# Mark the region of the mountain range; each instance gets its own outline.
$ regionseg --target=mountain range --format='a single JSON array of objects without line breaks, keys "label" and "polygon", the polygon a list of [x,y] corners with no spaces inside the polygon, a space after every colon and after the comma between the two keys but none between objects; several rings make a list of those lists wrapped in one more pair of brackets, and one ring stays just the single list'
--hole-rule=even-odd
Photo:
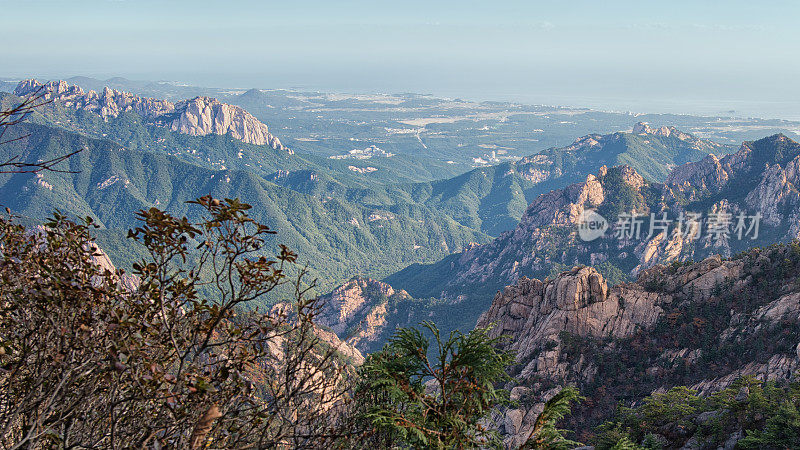
[{"label": "mountain range", "polygon": [[[744,142],[736,147],[703,139],[674,127],[635,123],[629,131],[584,135],[566,146],[548,148],[529,156],[500,159],[492,152],[493,165],[462,170],[438,157],[398,152],[372,144],[330,155],[305,150],[297,138],[288,149],[274,132],[244,108],[202,95],[183,100],[144,97],[109,88],[88,91],[63,81],[44,83],[26,79],[0,98],[1,109],[39,92],[49,101],[22,123],[9,128],[0,152],[29,162],[46,160],[81,149],[56,172],[0,175],[0,199],[25,221],[40,222],[57,210],[75,217],[91,217],[98,226],[98,242],[113,264],[126,269],[143,251],[123,238],[138,210],[156,207],[197,220],[199,213],[185,202],[203,195],[241,199],[253,205],[252,217],[276,230],[270,249],[282,242],[297,252],[317,280],[322,303],[318,324],[353,348],[355,357],[381,348],[396,328],[433,320],[443,332],[489,326],[491,337],[508,336],[501,346],[516,357],[506,387],[518,404],[495,414],[491,424],[502,432],[508,447],[521,444],[545,403],[566,384],[575,384],[587,398],[568,424],[588,441],[596,426],[613,417],[616,405],[636,405],[641,399],[683,384],[707,395],[730,387],[746,374],[772,380],[791,380],[800,367],[800,287],[797,276],[800,264],[800,145],[783,133]],[[709,417],[697,412],[690,425],[669,423],[656,433],[671,447],[722,445],[744,432],[732,424],[713,437],[705,434]],[[236,98],[257,104],[270,95],[249,90]],[[345,99],[340,106],[352,106],[361,100]]]},{"label": "mountain range", "polygon": [[[534,157],[475,170],[446,180],[418,181],[435,177],[442,172],[424,159],[373,151],[368,158],[331,159],[283,149],[277,136],[246,132],[268,128],[240,108],[202,97],[176,102],[141,97],[106,88],[99,94],[61,81],[45,83],[25,79],[14,88],[17,94],[30,95],[38,90],[54,102],[39,109],[30,119],[31,124],[16,130],[21,135],[31,132],[33,138],[17,142],[6,150],[28,158],[40,159],[85,146],[85,153],[70,163],[80,175],[54,174],[4,176],[2,191],[24,195],[5,195],[7,205],[32,218],[41,219],[55,208],[94,219],[105,228],[123,230],[132,225],[133,212],[144,207],[166,205],[178,214],[187,212],[181,201],[211,192],[251,200],[279,232],[278,238],[316,262],[315,269],[328,275],[322,279],[322,289],[327,291],[356,273],[381,278],[412,263],[429,263],[475,243],[482,243],[515,225],[530,201],[549,187],[562,185],[579,176],[583,167],[629,159],[648,148],[663,159],[641,160],[643,170],[652,170],[665,159],[668,165],[702,157],[706,151],[724,152],[726,147],[683,134],[625,133],[584,138],[568,148],[549,150],[545,159]],[[120,253],[108,251],[125,268],[132,251],[122,248]],[[0,100],[8,106],[20,99],[8,94]],[[197,104],[217,105],[209,108],[194,108]],[[183,127],[184,123],[196,124],[197,128]],[[585,144],[595,152],[580,150]]]},{"label": "mountain range", "polygon": [[[584,181],[541,195],[531,203],[515,229],[505,232],[490,243],[471,247],[431,265],[413,265],[389,277],[384,281],[418,298],[432,297],[462,305],[464,311],[474,311],[462,326],[470,323],[485,306],[487,297],[524,276],[544,278],[576,265],[593,265],[614,283],[629,280],[643,270],[659,263],[702,259],[713,254],[730,256],[755,246],[789,241],[798,237],[798,215],[797,166],[800,161],[800,145],[783,135],[775,135],[756,141],[743,143],[738,152],[719,158],[714,155],[674,168],[664,183],[649,182],[630,166],[601,167],[597,173],[587,175]],[[579,226],[588,211],[596,212],[609,223],[603,238],[585,242],[579,234]],[[639,234],[617,233],[621,218],[634,212],[639,214]],[[709,228],[714,218],[727,219],[726,233],[713,233]],[[700,214],[695,234],[687,235],[689,213]],[[758,216],[758,233],[745,234]],[[735,230],[742,218],[747,229]],[[682,216],[687,226],[678,229]],[[655,227],[650,233],[651,218]]]},{"label": "mountain range", "polygon": [[[543,194],[533,201],[515,229],[505,232],[490,243],[470,246],[431,265],[412,265],[386,278],[383,282],[370,281],[378,290],[352,289],[360,284],[351,281],[347,302],[360,314],[339,314],[339,329],[354,330],[365,320],[369,325],[360,332],[360,349],[368,351],[388,337],[396,326],[406,326],[433,316],[444,330],[472,328],[494,293],[525,278],[552,278],[574,266],[593,265],[612,285],[632,280],[655,265],[700,260],[718,254],[728,258],[751,248],[797,239],[800,225],[796,167],[800,158],[800,145],[781,134],[744,144],[737,152],[720,158],[714,155],[674,168],[664,183],[649,182],[629,166],[602,167],[596,175],[588,174],[585,181]],[[640,234],[636,237],[616,234],[613,221],[602,237],[591,241],[581,240],[579,227],[584,214],[590,210],[610,218],[634,211],[641,215]],[[680,230],[678,218],[693,213],[700,214],[696,235],[690,235],[688,225]],[[713,217],[728,218],[725,232],[718,235],[708,232]],[[672,219],[662,227],[649,231],[650,213],[658,220],[665,216]],[[385,295],[375,295],[379,292],[402,292],[406,305]],[[740,218],[744,218],[746,229],[736,230]],[[421,303],[410,299],[430,299]]]},{"label": "mountain range", "polygon": [[176,103],[150,98],[145,98],[105,87],[100,93],[91,90],[85,93],[79,86],[71,85],[64,81],[41,83],[34,79],[21,81],[13,93],[21,98],[40,93],[43,101],[54,101],[65,107],[94,112],[105,120],[116,118],[123,112],[131,111],[154,123],[164,126],[179,133],[194,136],[203,136],[211,134],[224,135],[230,133],[231,137],[246,143],[258,145],[268,145],[274,149],[287,150],[281,143],[279,139],[271,134],[266,126],[240,107],[225,104],[208,97],[197,97]]},{"label": "mountain range", "polygon": [[[487,326],[491,337],[504,338],[499,346],[515,355],[515,362],[509,373],[514,379],[504,384],[515,404],[493,415],[490,424],[503,434],[505,448],[517,448],[528,438],[544,405],[566,385],[575,385],[585,397],[564,425],[581,441],[608,448],[627,433],[645,433],[662,448],[731,448],[763,424],[765,417],[741,409],[757,407],[761,383],[770,381],[769,389],[796,381],[800,363],[800,244],[800,192],[797,188],[800,144],[780,134],[742,144],[737,152],[720,158],[714,155],[674,168],[663,183],[648,182],[630,166],[604,167],[584,181],[543,195],[533,202],[517,228],[484,245],[476,245],[431,266],[402,271],[385,281],[354,279],[327,296],[326,323],[343,339],[368,352],[380,347],[396,328],[432,319],[445,330]],[[652,235],[618,237],[611,229],[591,242],[581,241],[579,228],[586,211],[621,215],[631,212],[673,214],[703,212],[697,238],[672,223]],[[413,298],[415,288],[443,289],[437,299],[421,303]],[[724,233],[714,234],[711,217],[732,217]],[[760,225],[736,231],[736,216],[760,219]],[[630,421],[640,420],[645,431],[630,432]]]},{"label": "mountain range", "polygon": [[[6,176],[0,191],[21,193],[6,204],[25,216],[40,220],[55,208],[94,219],[110,231],[104,233],[110,254],[123,268],[136,252],[120,244],[122,231],[131,226],[134,211],[151,206],[164,206],[178,214],[191,214],[182,201],[208,193],[247,199],[256,205],[259,217],[279,231],[276,241],[287,243],[311,261],[324,293],[357,275],[381,279],[425,304],[424,313],[463,303],[465,314],[447,318],[452,327],[471,327],[493,293],[523,276],[548,276],[574,264],[594,264],[613,282],[623,281],[657,262],[699,257],[715,250],[706,241],[680,244],[659,234],[644,242],[617,242],[611,237],[587,243],[579,240],[575,229],[582,211],[593,208],[607,217],[637,204],[642,214],[667,212],[673,217],[704,202],[718,203],[731,194],[705,189],[691,193],[687,187],[717,166],[728,167],[758,148],[779,145],[779,141],[746,143],[730,157],[735,148],[699,138],[674,128],[636,123],[631,132],[583,136],[567,147],[549,149],[523,159],[477,168],[446,180],[416,181],[406,175],[409,166],[426,166],[405,156],[373,150],[361,158],[324,158],[264,143],[260,145],[243,142],[241,134],[218,127],[203,128],[203,132],[186,132],[178,118],[192,116],[191,122],[208,125],[217,120],[213,108],[201,114],[190,106],[195,100],[219,105],[222,116],[232,111],[245,122],[235,120],[223,123],[263,124],[241,108],[198,97],[190,101],[169,102],[106,89],[100,95],[61,81],[44,84],[29,79],[16,86],[16,94],[29,95],[39,89],[55,101],[30,118],[32,123],[16,131],[21,135],[31,132],[31,138],[18,142],[11,150],[33,159],[51,157],[70,148],[87,147],[87,151],[70,163],[81,175],[53,174]],[[771,227],[779,217],[763,206],[765,242],[774,238]],[[722,170],[706,183],[714,186],[740,174]],[[731,207],[729,213],[755,212],[752,202]],[[768,163],[782,167],[789,161],[779,158]],[[794,154],[789,139],[781,136],[788,146],[786,157]],[[779,189],[765,181],[760,190]],[[753,161],[757,171],[769,161]],[[352,170],[372,166],[374,173]],[[16,97],[5,96],[4,103],[13,103]],[[405,314],[416,319],[424,314]]]},{"label": "mountain range", "polygon": [[485,240],[486,236],[466,228],[430,208],[379,209],[335,198],[318,198],[277,185],[251,172],[239,170],[214,170],[186,162],[169,155],[129,150],[109,140],[97,140],[72,132],[26,123],[8,131],[7,138],[30,136],[5,146],[27,160],[43,160],[63,154],[67,149],[84,148],[82,152],[70,159],[63,169],[75,173],[0,174],[0,194],[4,205],[31,219],[43,220],[57,209],[75,216],[90,217],[106,231],[99,241],[120,267],[130,267],[134,249],[118,244],[127,229],[135,225],[135,211],[155,206],[165,208],[173,214],[195,217],[198,212],[184,202],[208,194],[222,197],[247,199],[256,206],[253,215],[278,231],[270,248],[276,248],[278,243],[285,243],[301,254],[304,261],[315,261],[311,272],[321,280],[321,289],[329,289],[355,271],[371,270],[377,273],[390,273],[402,264],[427,259],[436,254],[444,255],[471,242]]}]

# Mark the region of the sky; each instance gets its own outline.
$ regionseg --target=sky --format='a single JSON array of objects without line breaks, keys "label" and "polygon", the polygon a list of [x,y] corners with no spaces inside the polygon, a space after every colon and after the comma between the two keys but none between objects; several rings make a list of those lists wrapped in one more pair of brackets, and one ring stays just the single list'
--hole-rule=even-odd
[{"label": "sky", "polygon": [[240,88],[292,88],[342,92],[413,92],[468,99],[583,106],[622,111],[708,113],[735,111],[737,115],[800,119],[800,1],[680,0],[597,1],[388,1],[149,0],[0,0],[0,77],[64,78],[77,75],[105,78],[119,76],[142,80],[166,80],[206,86]]}]

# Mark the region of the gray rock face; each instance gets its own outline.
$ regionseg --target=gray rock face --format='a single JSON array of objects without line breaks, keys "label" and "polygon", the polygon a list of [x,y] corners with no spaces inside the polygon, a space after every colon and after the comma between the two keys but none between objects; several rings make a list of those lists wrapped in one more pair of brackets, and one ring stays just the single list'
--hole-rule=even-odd
[{"label": "gray rock face", "polygon": [[[697,263],[669,269],[659,266],[643,271],[636,282],[609,287],[599,272],[590,267],[576,267],[549,280],[542,281],[523,277],[497,294],[488,310],[478,320],[477,327],[492,327],[489,332],[492,337],[504,335],[510,337],[501,347],[515,355],[517,366],[514,370],[515,382],[507,387],[517,399],[526,396],[519,406],[498,415],[493,424],[504,433],[506,447],[518,446],[530,430],[543,404],[563,386],[573,384],[581,386],[602,385],[614,390],[614,382],[591,355],[590,347],[570,347],[568,336],[576,342],[590,342],[620,354],[615,346],[626,338],[646,335],[669,323],[675,311],[719,301],[720,286],[727,286],[735,292],[751,292],[760,285],[752,280],[772,270],[762,254],[728,261],[715,255]],[[774,299],[744,313],[731,314],[726,328],[714,335],[719,347],[739,347],[750,339],[761,339],[758,334],[795,325],[800,321],[800,286],[792,284],[790,275],[788,283]],[[800,357],[793,347],[789,353],[778,351],[757,355],[739,367],[710,371],[690,387],[703,395],[725,389],[741,376],[752,375],[762,380],[790,380],[800,369]],[[670,385],[668,367],[703,365],[704,350],[676,347],[668,339],[658,344],[664,348],[661,355],[640,370],[663,383],[654,390],[662,393],[679,382]],[[697,416],[698,424],[712,420],[721,411],[714,411]],[[780,253],[772,256],[771,265],[786,258]],[[743,391],[736,396],[737,401],[745,401],[749,392]],[[544,392],[543,386],[558,386]]]},{"label": "gray rock face", "polygon": [[127,111],[135,112],[144,118],[183,134],[202,136],[213,134],[228,135],[243,142],[258,145],[267,145],[275,149],[292,152],[281,143],[279,139],[270,133],[267,126],[240,107],[221,103],[214,98],[200,97],[175,103],[164,100],[141,97],[128,93],[106,88],[100,93],[93,91],[84,92],[81,88],[63,81],[53,81],[43,84],[34,79],[21,81],[15,90],[15,95],[24,97],[37,93],[47,100],[53,100],[66,107],[91,111],[105,119],[114,118]]},{"label": "gray rock face", "polygon": [[635,134],[648,134],[658,136],[662,136],[666,137],[670,136],[675,135],[681,138],[685,139],[691,135],[681,132],[674,127],[669,127],[665,126],[653,128],[647,123],[643,122],[639,122],[634,125],[632,132]]},{"label": "gray rock face", "polygon": [[738,430],[728,437],[728,438],[725,442],[723,449],[726,450],[732,450],[736,448],[738,441],[744,438],[744,434],[742,430]]},{"label": "gray rock face", "polygon": [[664,137],[673,137],[696,145],[699,147],[708,147],[708,143],[698,138],[687,133],[685,133],[672,126],[664,126],[653,128],[647,123],[643,122],[639,122],[634,125],[632,132],[634,134],[659,136]]},{"label": "gray rock face", "polygon": [[412,299],[404,290],[397,291],[386,283],[364,277],[356,277],[319,299],[324,306],[317,319],[318,323],[329,328],[349,344],[363,350],[383,336],[387,329],[387,307],[389,299],[393,298],[399,301]]},{"label": "gray rock face", "polygon": [[676,168],[671,172],[666,182],[668,186],[679,186],[694,187],[700,190],[708,190],[714,192],[718,192],[727,182],[729,178],[729,174],[724,168],[719,159],[714,155],[709,155],[698,163],[684,165]]},{"label": "gray rock face", "polygon": [[15,90],[15,95],[23,97],[37,93],[46,99],[56,101],[69,108],[88,110],[94,112],[104,118],[115,117],[126,111],[132,111],[148,119],[154,118],[175,112],[175,105],[168,101],[139,97],[132,94],[106,88],[100,93],[93,91],[84,92],[79,86],[69,84],[65,81],[53,81],[43,84],[34,79],[21,81]]},{"label": "gray rock face", "polygon": [[168,124],[171,129],[180,133],[196,136],[202,136],[210,134],[231,134],[231,136],[244,142],[260,145],[268,145],[274,149],[287,150],[281,143],[279,139],[270,133],[267,126],[240,107],[221,103],[215,99],[207,97],[197,97],[174,105],[179,116]]},{"label": "gray rock face", "polygon": [[[557,380],[559,385],[574,379],[572,374],[577,371],[591,378],[597,368],[585,366],[581,361],[567,361],[561,358],[560,333],[567,332],[581,336],[626,338],[640,327],[650,327],[664,310],[659,306],[671,300],[646,291],[640,286],[617,286],[610,289],[600,273],[589,267],[575,268],[545,282],[534,279],[523,278],[496,295],[490,308],[478,321],[477,327],[493,326],[489,334],[494,337],[502,335],[510,336],[506,349],[514,353],[518,362],[523,365],[518,379],[523,385],[512,388],[512,393],[529,392],[530,380],[539,379]],[[506,447],[520,446],[532,428],[545,401],[559,390],[555,390],[542,396],[528,408],[508,410],[503,419]]]},{"label": "gray rock face", "polygon": [[492,336],[507,335],[513,337],[507,347],[516,355],[518,361],[526,362],[521,378],[528,378],[537,374],[552,377],[559,373],[566,376],[568,369],[565,362],[559,361],[559,333],[566,332],[581,336],[624,338],[631,335],[636,329],[648,327],[655,323],[663,311],[661,305],[671,302],[671,298],[647,291],[643,287],[633,284],[616,286],[610,289],[600,273],[589,267],[577,267],[545,282],[523,278],[496,295],[488,311],[482,315],[478,321],[477,327],[493,326],[490,332]]}]

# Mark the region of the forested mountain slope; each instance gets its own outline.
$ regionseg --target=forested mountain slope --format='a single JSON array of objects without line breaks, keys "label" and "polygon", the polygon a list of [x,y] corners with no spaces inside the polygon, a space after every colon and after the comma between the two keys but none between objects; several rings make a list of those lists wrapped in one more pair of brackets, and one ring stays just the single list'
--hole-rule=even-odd
[{"label": "forested mountain slope", "polygon": [[[757,245],[767,245],[797,238],[800,227],[800,196],[797,189],[800,158],[800,145],[781,134],[744,144],[737,153],[720,158],[712,155],[700,161],[681,166],[673,170],[664,184],[648,181],[628,165],[600,169],[596,175],[590,175],[582,182],[541,195],[531,203],[515,229],[504,233],[489,244],[471,247],[458,254],[450,255],[434,265],[414,265],[385,279],[396,289],[404,289],[417,298],[433,297],[459,304],[464,317],[464,326],[469,326],[495,292],[525,276],[542,278],[577,264],[594,265],[614,282],[622,281],[657,263],[701,259],[716,253],[729,256]],[[579,228],[591,210],[603,217],[607,227],[601,237],[588,241],[581,238]],[[692,225],[690,214],[699,214]]]},{"label": "forested mountain slope", "polygon": [[[387,274],[413,261],[429,261],[437,255],[443,256],[474,241],[485,241],[488,237],[463,226],[434,210],[424,207],[372,208],[337,198],[318,198],[279,186],[251,172],[239,170],[214,170],[184,161],[169,155],[123,148],[115,142],[88,138],[82,135],[44,126],[24,123],[10,129],[5,138],[29,136],[4,146],[3,151],[20,156],[24,160],[44,160],[82,148],[82,152],[69,159],[62,168],[76,173],[0,174],[0,197],[3,205],[24,216],[42,220],[56,209],[78,216],[90,216],[103,227],[123,234],[135,224],[135,212],[153,206],[165,208],[174,214],[193,216],[194,211],[184,202],[209,193],[218,197],[238,197],[254,205],[253,215],[279,232],[272,240],[272,248],[282,242],[301,254],[301,260],[310,261],[313,275],[320,277],[322,289],[328,289],[357,273]],[[107,250],[119,265],[128,265],[118,259],[114,248],[125,251],[119,244]]]}]

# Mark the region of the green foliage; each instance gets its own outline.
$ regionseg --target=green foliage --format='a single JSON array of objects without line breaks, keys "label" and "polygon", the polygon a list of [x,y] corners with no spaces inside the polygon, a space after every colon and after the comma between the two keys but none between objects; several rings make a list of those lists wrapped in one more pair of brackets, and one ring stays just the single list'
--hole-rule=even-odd
[{"label": "green foliage", "polygon": [[417,448],[459,448],[479,446],[500,446],[496,432],[488,429],[482,422],[495,407],[509,404],[508,393],[495,387],[496,383],[509,379],[505,369],[513,360],[512,356],[495,348],[500,338],[490,338],[485,329],[476,329],[465,335],[455,330],[444,342],[437,327],[429,322],[422,324],[433,338],[433,360],[428,355],[431,341],[419,328],[400,328],[381,351],[370,355],[361,370],[364,379],[356,393],[364,406],[363,419],[375,432],[376,437],[386,442],[402,443]]},{"label": "green foliage", "polygon": [[624,171],[620,168],[616,167],[608,170],[607,174],[600,179],[608,196],[598,209],[598,213],[612,222],[615,222],[620,214],[635,212],[641,214],[648,212],[645,200],[638,190],[624,181]]},{"label": "green foliage", "polygon": [[628,437],[622,437],[617,443],[610,448],[610,450],[639,450],[643,448],[630,441]]},{"label": "green foliage", "polygon": [[653,433],[648,433],[644,438],[642,442],[642,448],[650,450],[661,450],[663,447],[663,441],[664,439],[657,435]]},{"label": "green foliage", "polygon": [[651,428],[655,428],[670,423],[676,423],[680,426],[685,426],[689,425],[689,418],[696,412],[701,401],[696,392],[685,387],[680,386],[672,388],[664,394],[655,394],[644,399],[644,404],[637,411],[636,416],[638,420],[642,421],[644,427]]},{"label": "green foliage", "polygon": [[763,430],[748,430],[748,434],[745,438],[738,442],[738,447],[744,449],[763,449],[772,448],[776,449],[789,448],[793,448],[800,445],[800,411],[798,411],[798,403],[795,398],[795,401],[789,400],[784,400],[776,410],[771,411],[772,415],[766,420]]},{"label": "green foliage", "polygon": [[610,262],[606,261],[593,266],[596,270],[602,274],[609,287],[625,282],[630,281],[630,276],[627,274],[617,266]]},{"label": "green foliage", "polygon": [[597,431],[593,442],[596,448],[600,450],[605,450],[612,449],[621,442],[630,443],[630,429],[623,429],[621,422],[614,422],[608,421],[597,427]]},{"label": "green foliage", "polygon": [[[744,433],[736,448],[747,449],[772,449],[797,448],[800,444],[800,384],[796,382],[780,385],[773,382],[763,382],[751,377],[744,377],[737,380],[728,388],[704,397],[697,396],[695,392],[683,386],[674,387],[664,394],[655,394],[644,399],[643,404],[635,408],[620,408],[615,418],[598,427],[594,443],[599,450],[615,448],[622,443],[635,446],[626,448],[673,448],[682,446],[692,436],[707,447],[721,446],[735,433]],[[636,446],[636,442],[641,442],[641,446]]]},{"label": "green foliage", "polygon": [[[0,147],[0,153],[19,154],[23,160],[45,160],[78,147],[86,150],[64,163],[66,168],[77,173],[44,173],[37,177],[27,174],[0,174],[0,196],[3,204],[21,215],[41,221],[54,209],[59,209],[73,218],[90,216],[103,230],[100,240],[118,266],[128,268],[140,254],[139,250],[118,244],[126,231],[135,225],[134,214],[139,210],[159,207],[173,214],[196,219],[196,212],[184,201],[210,193],[218,197],[247,198],[256,206],[248,213],[279,231],[272,241],[287,244],[313,264],[310,275],[321,279],[321,290],[331,289],[356,273],[364,273],[379,278],[414,262],[431,262],[473,242],[486,242],[489,236],[464,227],[441,212],[421,204],[389,204],[384,207],[364,204],[359,197],[335,196],[330,199],[327,191],[305,193],[273,183],[250,171],[220,170],[200,166],[176,156],[126,149],[108,140],[98,140],[52,128],[23,123],[10,130],[9,137],[30,133],[30,138]],[[308,182],[313,174],[306,171],[304,179]]]}]

